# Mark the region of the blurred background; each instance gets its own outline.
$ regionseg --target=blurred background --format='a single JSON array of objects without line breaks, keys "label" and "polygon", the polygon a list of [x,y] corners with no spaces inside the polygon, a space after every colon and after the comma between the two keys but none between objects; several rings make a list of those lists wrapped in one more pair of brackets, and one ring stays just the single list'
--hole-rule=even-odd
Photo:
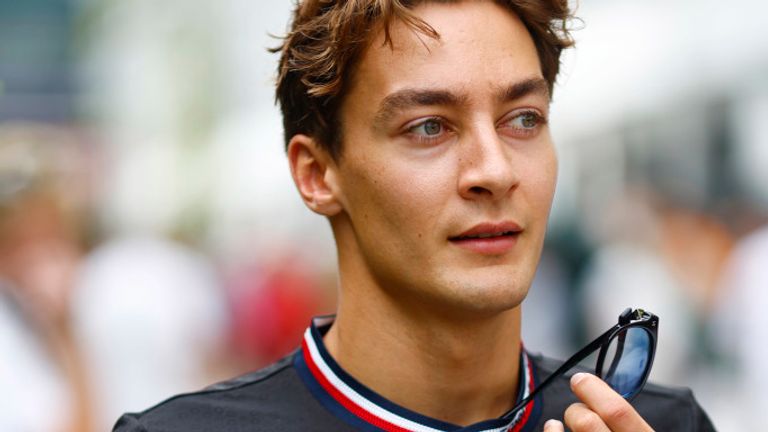
[{"label": "blurred background", "polygon": [[[265,365],[296,347],[311,315],[333,312],[336,279],[334,248],[327,223],[304,208],[291,182],[283,150],[281,120],[272,98],[276,57],[266,51],[285,30],[292,2],[220,1],[0,0],[0,387],[0,431],[108,431],[121,412],[141,410],[168,396]],[[611,325],[625,306],[642,306],[661,316],[659,345],[652,379],[663,384],[691,386],[720,431],[753,430],[768,421],[768,372],[762,359],[768,358],[768,204],[768,41],[762,18],[768,14],[768,3],[757,0],[588,0],[578,6],[577,49],[566,54],[550,121],[560,156],[560,178],[542,265],[523,311],[526,348],[564,358]]]}]

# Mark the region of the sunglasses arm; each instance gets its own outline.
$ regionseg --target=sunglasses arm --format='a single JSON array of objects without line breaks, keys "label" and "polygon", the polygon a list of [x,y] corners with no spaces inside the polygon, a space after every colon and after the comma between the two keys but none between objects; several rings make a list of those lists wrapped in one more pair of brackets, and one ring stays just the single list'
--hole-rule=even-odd
[{"label": "sunglasses arm", "polygon": [[540,384],[531,393],[508,412],[501,417],[506,418],[510,418],[518,411],[527,405],[537,394],[551,383],[556,378],[562,375],[575,366],[587,357],[593,352],[601,347],[607,337],[615,331],[615,326],[591,342],[586,346],[571,357],[561,366]]}]

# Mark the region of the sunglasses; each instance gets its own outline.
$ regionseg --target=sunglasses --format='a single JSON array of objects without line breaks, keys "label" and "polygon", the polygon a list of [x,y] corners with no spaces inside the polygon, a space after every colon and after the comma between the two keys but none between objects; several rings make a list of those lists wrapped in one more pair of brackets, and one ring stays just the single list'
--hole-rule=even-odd
[{"label": "sunglasses", "polygon": [[653,363],[657,341],[658,317],[642,309],[627,308],[619,315],[617,324],[576,353],[503,417],[510,418],[521,409],[541,391],[556,379],[567,372],[599,348],[595,370],[595,374],[602,379],[614,390],[628,400],[634,398],[642,389],[646,382]]}]

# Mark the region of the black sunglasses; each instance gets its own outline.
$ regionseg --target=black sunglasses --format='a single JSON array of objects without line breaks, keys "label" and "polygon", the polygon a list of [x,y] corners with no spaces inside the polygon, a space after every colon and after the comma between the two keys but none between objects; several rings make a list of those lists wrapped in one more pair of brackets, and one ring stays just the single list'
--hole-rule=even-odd
[{"label": "black sunglasses", "polygon": [[617,324],[580,350],[570,358],[531,393],[502,417],[510,418],[521,409],[541,391],[558,377],[564,374],[599,348],[595,373],[625,399],[630,400],[640,392],[645,384],[651,369],[655,354],[658,324],[658,316],[641,309],[626,308],[619,316]]}]

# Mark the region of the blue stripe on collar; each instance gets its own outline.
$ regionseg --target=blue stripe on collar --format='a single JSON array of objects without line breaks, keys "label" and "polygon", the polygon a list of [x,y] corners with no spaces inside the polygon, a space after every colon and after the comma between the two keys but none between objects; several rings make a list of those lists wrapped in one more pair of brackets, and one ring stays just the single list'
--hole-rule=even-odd
[{"label": "blue stripe on collar", "polygon": [[[315,318],[305,334],[302,348],[294,358],[294,364],[303,382],[320,403],[335,415],[357,429],[369,431],[418,432],[442,432],[446,431],[483,432],[509,431],[526,432],[536,425],[541,414],[541,401],[539,395],[512,419],[492,419],[464,427],[434,419],[417,413],[395,404],[362,384],[347,373],[337,364],[325,347],[322,338],[333,322],[333,317]],[[521,400],[529,394],[537,383],[534,369],[524,349],[521,350],[520,373],[521,379],[517,400]]]}]

